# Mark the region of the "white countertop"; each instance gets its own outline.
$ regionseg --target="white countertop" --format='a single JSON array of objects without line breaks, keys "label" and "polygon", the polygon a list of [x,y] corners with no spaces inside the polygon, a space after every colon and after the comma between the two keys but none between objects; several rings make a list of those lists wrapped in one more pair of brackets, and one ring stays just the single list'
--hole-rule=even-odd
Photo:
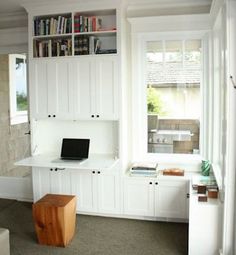
[{"label": "white countertop", "polygon": [[157,134],[164,135],[189,135],[190,137],[191,133],[189,130],[157,130]]},{"label": "white countertop", "polygon": [[95,154],[89,155],[89,158],[81,162],[75,161],[64,161],[60,160],[58,156],[53,155],[49,155],[39,154],[41,155],[37,155],[26,158],[15,163],[15,165],[21,166],[42,167],[56,168],[56,167],[60,168],[81,169],[105,170],[108,170],[113,168],[119,161],[118,159],[115,159],[113,155],[105,154]]}]

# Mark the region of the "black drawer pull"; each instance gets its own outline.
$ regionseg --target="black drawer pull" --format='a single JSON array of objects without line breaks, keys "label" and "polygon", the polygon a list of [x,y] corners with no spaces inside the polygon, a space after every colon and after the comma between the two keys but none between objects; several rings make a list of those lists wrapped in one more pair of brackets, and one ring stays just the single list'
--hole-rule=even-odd
[{"label": "black drawer pull", "polygon": [[152,185],[152,182],[149,182],[150,185]]},{"label": "black drawer pull", "polygon": [[95,171],[92,171],[93,174],[95,174]]},{"label": "black drawer pull", "polygon": [[158,185],[158,182],[155,182],[155,185]]},{"label": "black drawer pull", "polygon": [[99,174],[100,174],[100,171],[96,172]]},{"label": "black drawer pull", "polygon": [[51,116],[52,115],[48,115],[49,119]]},{"label": "black drawer pull", "polygon": [[54,119],[56,116],[57,115],[53,115]]}]

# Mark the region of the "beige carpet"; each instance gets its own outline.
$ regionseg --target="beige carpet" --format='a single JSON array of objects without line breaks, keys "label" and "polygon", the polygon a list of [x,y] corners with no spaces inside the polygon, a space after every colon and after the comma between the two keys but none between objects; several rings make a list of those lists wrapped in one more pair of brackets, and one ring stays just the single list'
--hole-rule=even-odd
[{"label": "beige carpet", "polygon": [[188,225],[181,223],[169,223],[121,219],[89,216],[77,215],[77,221],[76,234],[73,240],[69,246],[65,248],[54,247],[38,245],[33,225],[31,211],[31,203],[20,202],[12,200],[8,200],[0,199],[0,226],[10,229],[10,237],[11,255],[100,255],[182,255],[187,254],[187,237]]}]

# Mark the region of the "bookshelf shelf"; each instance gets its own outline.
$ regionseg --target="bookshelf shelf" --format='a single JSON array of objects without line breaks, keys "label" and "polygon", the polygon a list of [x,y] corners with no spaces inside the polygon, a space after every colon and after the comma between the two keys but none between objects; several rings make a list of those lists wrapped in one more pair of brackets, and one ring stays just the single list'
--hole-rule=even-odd
[{"label": "bookshelf shelf", "polygon": [[98,35],[103,36],[101,35],[107,36],[111,35],[111,36],[116,34],[116,30],[108,30],[106,31],[101,31],[85,32],[75,32],[74,35]]},{"label": "bookshelf shelf", "polygon": [[47,39],[61,37],[72,37],[72,33],[69,33],[65,34],[59,34],[45,35],[33,36],[33,40],[42,39]]},{"label": "bookshelf shelf", "polygon": [[33,48],[33,58],[52,57],[87,55],[104,54],[117,54],[117,37],[116,14],[116,9],[110,10],[101,10],[89,12],[76,12],[37,16],[33,17],[33,30],[32,34]]}]

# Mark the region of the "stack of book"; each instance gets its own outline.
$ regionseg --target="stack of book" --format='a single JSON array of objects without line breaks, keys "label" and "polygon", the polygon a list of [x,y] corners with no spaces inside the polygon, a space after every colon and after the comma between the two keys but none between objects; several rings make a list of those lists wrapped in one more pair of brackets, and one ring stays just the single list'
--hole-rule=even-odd
[{"label": "stack of book", "polygon": [[101,46],[101,43],[99,39],[94,36],[77,36],[79,37],[75,37],[74,44],[74,49],[75,55],[84,55],[93,54],[97,54],[97,53]]},{"label": "stack of book", "polygon": [[98,31],[101,29],[102,19],[95,16],[93,16],[89,17],[77,14],[74,18],[74,31],[75,33],[80,32],[89,32]]},{"label": "stack of book", "polygon": [[149,163],[137,163],[133,164],[131,168],[130,169],[130,176],[134,176],[149,177],[156,177],[157,175],[157,170],[158,164],[156,163],[151,163],[147,162]]},{"label": "stack of book", "polygon": [[56,17],[53,17],[45,19],[41,18],[35,18],[34,23],[34,35],[36,36],[49,35],[58,34],[62,34],[71,33],[72,31],[72,21],[71,17],[66,17],[58,15],[60,16]]},{"label": "stack of book", "polygon": [[70,39],[48,39],[50,40],[36,41],[34,43],[34,57],[44,57],[63,56],[71,56],[72,54],[72,40]]}]

